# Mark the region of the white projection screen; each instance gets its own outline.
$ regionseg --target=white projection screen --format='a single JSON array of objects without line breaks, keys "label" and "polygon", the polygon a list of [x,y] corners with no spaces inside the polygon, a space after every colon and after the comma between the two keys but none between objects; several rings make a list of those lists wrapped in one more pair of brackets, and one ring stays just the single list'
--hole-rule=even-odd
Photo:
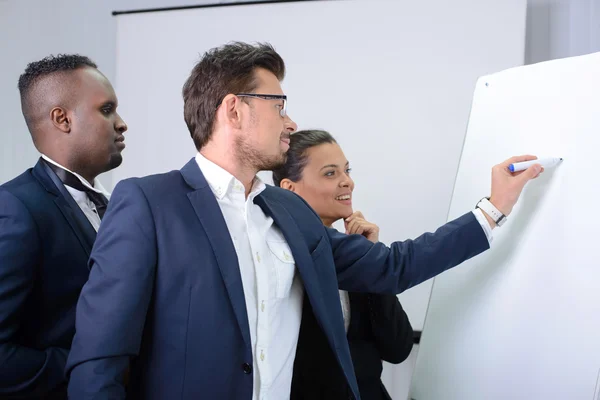
[{"label": "white projection screen", "polygon": [[594,207],[587,207],[587,201],[600,197],[600,187],[597,176],[597,151],[600,146],[600,52],[589,55],[558,60],[513,69],[482,77],[477,84],[466,138],[450,209],[450,218],[460,215],[462,209],[472,204],[471,197],[489,186],[488,160],[498,154],[535,154],[542,158],[556,156],[565,159],[560,166],[548,169],[537,179],[529,183],[505,225],[495,230],[491,250],[436,278],[414,375],[411,397],[417,400],[506,400],[555,399],[600,400],[600,262],[597,249],[599,217]]},{"label": "white projection screen", "polygon": [[[354,206],[381,227],[380,239],[387,243],[412,237],[436,228],[446,221],[469,114],[474,86],[479,76],[524,64],[526,0],[387,1],[342,0],[253,4],[122,15],[117,17],[117,75],[115,87],[120,101],[119,110],[129,127],[123,165],[113,172],[113,183],[125,178],[178,169],[196,153],[183,119],[182,85],[203,52],[231,41],[270,42],[286,60],[287,74],[282,86],[288,97],[288,112],[301,129],[318,128],[330,131],[338,140],[351,164],[355,181]],[[432,283],[428,282],[399,295],[416,331],[422,329]],[[386,384],[399,399],[406,395],[411,371],[394,372],[386,366]]]}]

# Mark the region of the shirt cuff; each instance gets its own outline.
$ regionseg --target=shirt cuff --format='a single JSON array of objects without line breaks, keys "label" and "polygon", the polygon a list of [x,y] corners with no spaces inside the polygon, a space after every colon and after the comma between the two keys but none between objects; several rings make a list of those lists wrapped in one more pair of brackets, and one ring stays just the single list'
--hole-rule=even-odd
[{"label": "shirt cuff", "polygon": [[483,229],[489,244],[491,245],[492,241],[493,241],[493,235],[492,228],[489,223],[487,219],[483,213],[483,211],[478,208],[474,210],[473,209],[473,213]]}]

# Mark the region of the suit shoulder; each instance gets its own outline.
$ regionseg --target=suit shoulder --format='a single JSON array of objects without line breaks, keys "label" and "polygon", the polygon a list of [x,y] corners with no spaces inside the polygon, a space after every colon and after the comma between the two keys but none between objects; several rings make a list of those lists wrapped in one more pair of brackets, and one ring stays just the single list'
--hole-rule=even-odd
[{"label": "suit shoulder", "polygon": [[33,170],[30,168],[18,176],[6,182],[0,186],[0,190],[5,190],[17,196],[18,194],[25,193],[29,192],[33,186],[38,186],[31,172]]},{"label": "suit shoulder", "polygon": [[47,213],[49,208],[48,203],[44,198],[45,191],[32,179],[26,175],[27,172],[0,186],[0,215],[15,217],[32,221]]},{"label": "suit shoulder", "polygon": [[306,201],[300,196],[293,192],[289,190],[283,189],[272,185],[268,185],[264,192],[267,197],[276,201],[284,205],[288,211],[310,211],[320,222],[320,218],[318,215]]},{"label": "suit shoulder", "polygon": [[19,200],[24,205],[29,209],[37,209],[40,204],[46,204],[47,199],[49,199],[48,194],[40,184],[34,177],[30,168],[18,176],[0,186],[0,193],[4,192]]},{"label": "suit shoulder", "polygon": [[293,192],[289,190],[284,189],[271,185],[266,185],[265,195],[271,199],[276,200],[285,204],[292,203],[290,204],[304,205],[308,205],[300,196]]},{"label": "suit shoulder", "polygon": [[125,187],[137,186],[145,193],[163,192],[172,188],[178,187],[184,182],[179,170],[174,170],[164,173],[154,174],[142,177],[137,177],[127,178],[120,181],[117,184],[114,191],[121,190]]}]

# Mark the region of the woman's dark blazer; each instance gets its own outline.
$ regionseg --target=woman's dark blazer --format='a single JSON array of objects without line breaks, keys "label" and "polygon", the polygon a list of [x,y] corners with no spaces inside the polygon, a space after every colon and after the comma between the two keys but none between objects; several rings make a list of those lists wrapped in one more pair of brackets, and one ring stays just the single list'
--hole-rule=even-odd
[{"label": "woman's dark blazer", "polygon": [[[391,399],[381,380],[382,360],[396,364],[405,360],[410,354],[413,344],[413,330],[407,316],[395,295],[381,295],[350,292],[350,322],[347,335],[353,363],[362,400],[376,400]],[[303,315],[294,368],[291,395],[291,400],[332,400],[353,398],[335,358],[310,309],[310,302],[304,301]]]}]

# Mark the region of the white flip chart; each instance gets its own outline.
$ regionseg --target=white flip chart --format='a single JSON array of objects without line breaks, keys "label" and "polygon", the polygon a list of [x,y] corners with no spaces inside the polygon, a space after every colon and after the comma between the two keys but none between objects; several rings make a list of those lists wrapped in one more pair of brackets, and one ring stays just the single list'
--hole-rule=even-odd
[{"label": "white flip chart", "polygon": [[491,250],[435,278],[410,396],[416,400],[597,399],[600,362],[600,53],[588,55],[515,68],[480,78],[477,83],[449,215],[452,219],[473,208],[480,198],[490,194],[490,167],[514,155],[534,154],[540,157],[563,157],[564,161],[557,167],[548,169],[537,179],[529,183],[505,225],[495,229]]}]

